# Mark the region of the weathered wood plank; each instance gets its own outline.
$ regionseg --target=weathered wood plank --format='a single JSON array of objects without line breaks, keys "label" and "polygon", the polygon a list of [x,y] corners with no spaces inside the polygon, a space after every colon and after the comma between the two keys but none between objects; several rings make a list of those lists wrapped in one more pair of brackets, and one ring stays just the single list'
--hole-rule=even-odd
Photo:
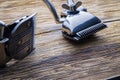
[{"label": "weathered wood plank", "polygon": [[[120,75],[120,44],[120,25],[119,27],[120,21],[112,22],[108,23],[108,28],[104,30],[101,31],[94,36],[91,37],[79,43],[74,43],[76,42],[69,41],[64,38],[63,37],[61,33],[61,25],[56,25],[53,20],[52,15],[47,15],[50,14],[50,13],[41,0],[13,0],[11,1],[7,0],[5,1],[1,0],[0,13],[1,16],[0,19],[6,22],[7,23],[9,23],[13,20],[17,19],[28,14],[31,14],[35,12],[38,12],[37,19],[36,48],[35,52],[27,57],[23,60],[7,68],[0,70],[0,80],[53,80],[102,80],[112,76],[119,75]],[[96,1],[88,0],[84,0],[83,2],[85,7],[87,7],[89,11],[98,16],[103,20],[114,19],[119,19],[120,17],[120,4],[119,0],[94,0]],[[58,11],[58,12],[62,11],[59,5],[66,1],[64,0],[52,0],[55,4],[59,10]]]},{"label": "weathered wood plank", "polygon": [[[43,0],[33,0],[35,1],[29,0],[15,0],[11,1],[7,0],[7,1],[2,0],[1,2],[0,11],[0,15],[1,15],[0,19],[6,22],[7,23],[9,23],[23,16],[33,14],[31,13],[38,12],[37,19],[37,33],[40,33],[52,30],[60,29],[60,28],[56,26],[57,27],[51,26],[52,27],[48,26],[45,25],[52,25],[54,24],[55,26],[55,22],[52,16],[46,6],[42,1]],[[88,8],[88,11],[92,13],[102,19],[102,20],[111,19],[116,18],[114,19],[119,19],[120,17],[119,12],[120,14],[120,5],[119,0],[115,0],[111,1],[112,0],[105,0],[107,1],[103,0],[99,1],[84,0],[83,3],[84,6]],[[62,12],[61,5],[63,3],[67,1],[63,0],[59,0],[55,1],[57,0],[52,0],[55,5],[57,8],[58,13],[60,14],[61,10]]]}]

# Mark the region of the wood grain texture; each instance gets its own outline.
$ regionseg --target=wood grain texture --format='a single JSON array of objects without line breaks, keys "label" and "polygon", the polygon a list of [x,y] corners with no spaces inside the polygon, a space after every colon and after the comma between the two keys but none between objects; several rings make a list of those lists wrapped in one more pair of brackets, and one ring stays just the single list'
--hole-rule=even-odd
[{"label": "wood grain texture", "polygon": [[[47,8],[44,3],[40,0],[0,0],[1,5],[0,8],[0,19],[4,21],[8,24],[17,19],[23,16],[33,14],[31,13],[38,12],[37,18],[36,37],[36,49],[33,54],[30,55],[24,59],[15,63],[4,69],[0,69],[0,80],[104,80],[108,78],[113,76],[120,75],[120,25],[120,21],[116,21],[107,23],[108,27],[108,28],[101,31],[85,40],[78,43],[77,43],[67,40],[62,36],[61,31],[61,25],[59,24],[55,24],[55,22],[52,16]],[[118,0],[83,0],[83,5],[89,9],[87,10],[102,19],[103,21],[106,20],[120,19],[120,1]],[[67,1],[63,0],[51,0],[55,5],[58,10],[59,14],[62,10],[60,5],[65,2]],[[15,61],[11,61],[12,64]]]}]

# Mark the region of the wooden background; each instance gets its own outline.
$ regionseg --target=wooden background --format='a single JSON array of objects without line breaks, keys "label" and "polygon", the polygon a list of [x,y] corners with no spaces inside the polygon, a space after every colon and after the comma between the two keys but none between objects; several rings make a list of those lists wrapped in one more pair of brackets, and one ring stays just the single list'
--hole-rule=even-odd
[{"label": "wooden background", "polygon": [[[36,12],[38,13],[37,15],[36,36],[36,48],[35,52],[24,59],[18,62],[13,65],[11,65],[4,69],[0,69],[0,80],[104,80],[110,77],[120,75],[120,20],[120,0],[83,0],[83,6],[85,6],[88,10],[90,12],[97,16],[104,21],[105,20],[111,20],[111,22],[107,23],[108,27],[108,28],[103,30],[99,32],[94,36],[78,43],[77,43],[64,39],[61,33],[61,25],[59,24],[55,24],[55,22],[52,16],[42,0],[0,0],[1,5],[0,6],[0,19],[8,24],[14,21],[15,20],[27,15],[30,15]],[[66,0],[51,0],[55,5],[58,10],[59,14],[62,10],[60,5],[66,2]]]}]

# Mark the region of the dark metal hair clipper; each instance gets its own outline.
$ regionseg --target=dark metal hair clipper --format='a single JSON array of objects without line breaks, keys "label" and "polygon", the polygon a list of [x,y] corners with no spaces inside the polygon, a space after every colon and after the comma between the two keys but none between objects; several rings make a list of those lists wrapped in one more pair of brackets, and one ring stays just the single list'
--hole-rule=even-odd
[{"label": "dark metal hair clipper", "polygon": [[62,23],[62,32],[64,37],[72,40],[78,41],[87,37],[107,27],[99,18],[87,12],[87,9],[81,6],[82,4],[83,3],[79,1],[76,3],[72,0],[68,0],[68,2],[67,2],[68,4],[64,4],[61,6],[65,9],[64,13],[63,11],[60,19],[59,17],[54,6],[53,5],[50,1],[51,0],[43,0],[46,4],[54,16],[54,17],[56,21],[57,22]]},{"label": "dark metal hair clipper", "polygon": [[9,25],[6,25],[5,23],[1,21],[0,24],[0,67],[4,66],[9,60],[13,58],[13,59],[17,59],[18,60],[22,59],[32,52],[35,48],[34,44],[35,24],[35,19],[36,15],[35,17],[36,14],[32,14],[34,15],[28,16],[22,17],[22,18]]}]

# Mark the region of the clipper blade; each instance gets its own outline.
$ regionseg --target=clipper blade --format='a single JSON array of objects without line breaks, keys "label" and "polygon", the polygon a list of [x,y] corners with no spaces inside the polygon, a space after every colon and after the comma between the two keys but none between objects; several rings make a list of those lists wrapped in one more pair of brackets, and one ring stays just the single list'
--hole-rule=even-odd
[{"label": "clipper blade", "polygon": [[75,41],[79,41],[86,38],[86,37],[90,37],[88,36],[92,35],[97,32],[105,28],[107,28],[107,27],[104,23],[100,23],[98,24],[97,24],[88,28],[85,29],[81,31],[77,32],[75,36],[73,36],[75,35],[71,36],[63,32],[63,36],[67,38]]}]

